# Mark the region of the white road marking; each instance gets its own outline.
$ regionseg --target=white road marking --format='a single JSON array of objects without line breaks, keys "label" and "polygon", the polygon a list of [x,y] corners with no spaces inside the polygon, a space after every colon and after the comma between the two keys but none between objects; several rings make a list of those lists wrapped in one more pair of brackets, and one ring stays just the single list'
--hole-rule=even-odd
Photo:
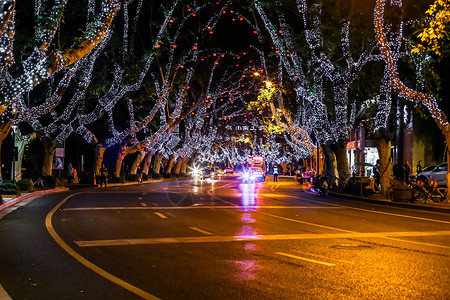
[{"label": "white road marking", "polygon": [[173,213],[167,212],[166,213],[167,215],[174,218],[176,217]]},{"label": "white road marking", "polygon": [[418,217],[406,215],[391,213],[381,211],[366,209],[359,208],[348,206],[323,202],[314,200],[309,200],[309,201],[317,203],[330,205],[340,207],[350,208],[351,209],[375,213],[387,215],[399,217],[408,218],[425,221],[435,222],[439,223],[450,224],[450,221],[446,221],[433,219]]},{"label": "white road marking", "polygon": [[167,218],[166,216],[160,213],[157,212],[153,213],[160,217],[164,219]]},{"label": "white road marking", "polygon": [[212,235],[213,234],[209,232],[198,228],[196,227],[188,227],[191,229],[198,232],[208,235]]},{"label": "white road marking", "polygon": [[285,253],[279,252],[275,252],[276,254],[289,257],[292,258],[300,260],[302,260],[315,263],[324,265],[329,266],[335,266],[335,264],[319,261],[298,256]]},{"label": "white road marking", "polygon": [[[108,246],[138,245],[190,243],[230,242],[241,241],[248,241],[283,240],[296,240],[319,239],[343,239],[370,238],[403,237],[434,236],[446,236],[450,235],[450,231],[418,231],[416,232],[378,232],[358,233],[354,232],[344,233],[314,234],[291,234],[269,235],[226,236],[191,237],[146,238],[138,239],[123,239],[101,240],[79,241],[74,241],[78,246],[83,247]],[[430,246],[435,246],[450,249],[450,247],[430,244]]]}]

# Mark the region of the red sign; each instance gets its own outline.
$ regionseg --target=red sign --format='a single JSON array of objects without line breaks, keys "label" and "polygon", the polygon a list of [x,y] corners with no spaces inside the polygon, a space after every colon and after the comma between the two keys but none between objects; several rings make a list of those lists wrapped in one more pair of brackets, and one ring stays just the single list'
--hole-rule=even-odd
[{"label": "red sign", "polygon": [[347,145],[347,149],[352,149],[356,148],[356,141],[350,141],[352,142],[348,142]]}]

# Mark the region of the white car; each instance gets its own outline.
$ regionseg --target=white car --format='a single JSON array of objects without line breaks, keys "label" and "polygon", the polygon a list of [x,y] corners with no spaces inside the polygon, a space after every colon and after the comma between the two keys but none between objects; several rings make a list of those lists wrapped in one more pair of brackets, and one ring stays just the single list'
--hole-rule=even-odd
[{"label": "white car", "polygon": [[447,163],[446,163],[436,166],[431,170],[425,168],[423,173],[418,174],[419,178],[420,176],[424,176],[427,180],[430,180],[438,182],[438,185],[447,185],[446,174],[447,176]]}]

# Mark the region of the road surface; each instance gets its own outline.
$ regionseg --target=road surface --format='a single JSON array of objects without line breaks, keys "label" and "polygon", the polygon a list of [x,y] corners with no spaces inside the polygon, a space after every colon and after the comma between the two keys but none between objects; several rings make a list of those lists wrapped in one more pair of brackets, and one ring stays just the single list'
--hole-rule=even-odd
[{"label": "road surface", "polygon": [[43,196],[16,210],[0,220],[0,283],[12,299],[270,299],[450,299],[450,219],[448,214],[372,204],[331,197],[317,197],[291,179],[253,184],[242,184],[236,177],[228,176],[216,181],[175,180],[103,189],[89,189]]}]

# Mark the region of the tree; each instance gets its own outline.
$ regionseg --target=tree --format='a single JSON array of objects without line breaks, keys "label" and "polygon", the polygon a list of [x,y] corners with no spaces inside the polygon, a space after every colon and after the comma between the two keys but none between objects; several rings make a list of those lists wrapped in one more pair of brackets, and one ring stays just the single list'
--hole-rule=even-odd
[{"label": "tree", "polygon": [[425,28],[416,36],[421,40],[412,50],[413,53],[424,52],[431,52],[441,57],[443,51],[447,53],[450,48],[447,46],[450,39],[449,32],[447,27],[450,20],[450,3],[445,0],[435,0],[435,1],[426,12],[430,17],[425,18]]},{"label": "tree", "polygon": [[[379,49],[386,63],[386,69],[389,75],[389,85],[400,95],[409,100],[421,103],[426,107],[441,131],[448,146],[450,143],[450,125],[444,112],[438,106],[436,98],[432,95],[419,92],[405,85],[400,78],[397,62],[393,55],[393,51],[387,41],[386,30],[384,21],[385,5],[386,0],[377,0],[374,10],[374,26]],[[447,188],[450,188],[450,168],[447,171]],[[447,162],[450,162],[450,152],[447,150]],[[450,193],[447,193],[447,203],[450,198]]]}]

